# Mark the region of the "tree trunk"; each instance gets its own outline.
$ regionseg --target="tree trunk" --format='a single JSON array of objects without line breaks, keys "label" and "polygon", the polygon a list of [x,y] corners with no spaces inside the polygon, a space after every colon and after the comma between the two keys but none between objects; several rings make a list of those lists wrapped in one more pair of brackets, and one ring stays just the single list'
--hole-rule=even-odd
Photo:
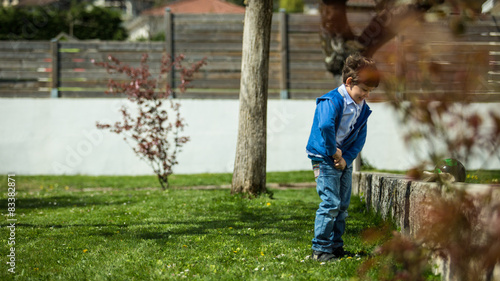
[{"label": "tree trunk", "polygon": [[325,65],[328,71],[335,75],[340,75],[345,61],[345,60],[351,53],[359,51],[362,47],[358,43],[349,25],[346,12],[347,6],[346,4],[347,0],[325,0],[320,3],[320,13],[321,19],[320,36],[323,53],[325,56]]},{"label": "tree trunk", "polygon": [[269,58],[270,38],[273,0],[249,0],[246,8],[244,25],[241,74],[239,104],[239,123],[236,153],[232,183],[231,194],[244,193],[251,196],[256,196],[266,191],[266,143],[267,137],[266,132],[268,85]]},{"label": "tree trunk", "polygon": [[[347,8],[346,0],[322,0],[320,7],[321,23],[321,30],[320,35],[323,52],[325,56],[325,64],[328,71],[335,75],[341,75],[343,66],[346,58],[352,54],[358,52],[367,57],[371,57],[378,49],[394,37],[403,29],[419,18],[428,10],[433,6],[426,1],[422,1],[422,3],[393,5],[394,1],[386,0],[379,2],[384,8],[374,16],[361,34],[357,37],[351,30],[347,18],[346,12]],[[436,0],[435,4],[441,3],[443,0]]]}]

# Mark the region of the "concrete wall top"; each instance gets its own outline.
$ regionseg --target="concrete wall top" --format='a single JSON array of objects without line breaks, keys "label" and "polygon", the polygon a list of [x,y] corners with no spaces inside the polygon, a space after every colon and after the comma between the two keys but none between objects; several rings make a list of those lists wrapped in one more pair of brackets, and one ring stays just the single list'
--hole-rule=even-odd
[{"label": "concrete wall top", "polygon": [[[152,174],[151,169],[137,157],[120,136],[106,131],[96,129],[95,125],[97,121],[113,123],[122,119],[118,110],[122,105],[129,105],[125,99],[55,99],[5,98],[0,101],[0,173],[14,172],[20,174],[77,174],[100,175],[135,175]],[[208,100],[184,99],[179,101],[181,105],[181,113],[188,124],[184,132],[191,139],[183,148],[178,157],[179,164],[174,167],[174,172],[183,174],[204,173],[232,173],[237,139],[239,100]],[[305,150],[312,123],[315,107],[315,100],[269,100],[267,120],[267,171],[290,171],[311,169]],[[378,169],[393,170],[407,170],[420,162],[425,147],[408,148],[402,138],[402,130],[391,109],[386,103],[370,103],[373,112],[368,122],[368,136],[362,155],[364,160]],[[500,157],[484,163],[487,156],[480,154],[476,159],[471,159],[468,169],[500,169]],[[498,107],[498,104],[480,104],[488,109]]]}]

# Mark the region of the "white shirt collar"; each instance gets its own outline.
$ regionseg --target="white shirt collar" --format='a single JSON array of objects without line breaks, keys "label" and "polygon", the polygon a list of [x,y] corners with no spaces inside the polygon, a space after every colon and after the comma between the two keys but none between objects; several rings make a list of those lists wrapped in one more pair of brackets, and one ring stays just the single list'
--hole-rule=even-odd
[{"label": "white shirt collar", "polygon": [[354,101],[348,93],[346,88],[345,84],[342,84],[339,88],[339,92],[341,92],[342,96],[343,96],[346,103],[346,105],[354,104],[357,108],[359,108],[363,105],[365,101],[363,99],[362,104],[359,105],[356,103]]}]

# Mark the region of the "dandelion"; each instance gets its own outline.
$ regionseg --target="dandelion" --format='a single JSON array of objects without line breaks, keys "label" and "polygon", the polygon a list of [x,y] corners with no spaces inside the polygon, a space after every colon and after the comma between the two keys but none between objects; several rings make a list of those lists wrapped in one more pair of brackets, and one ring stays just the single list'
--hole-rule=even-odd
[{"label": "dandelion", "polygon": [[65,190],[69,190],[69,187],[67,186],[65,186]]},{"label": "dandelion", "polygon": [[83,252],[86,253],[89,251],[86,249],[84,249]]},{"label": "dandelion", "polygon": [[268,201],[267,206],[270,206],[272,204],[269,202]]},{"label": "dandelion", "polygon": [[182,246],[186,248],[187,246],[188,245],[184,245]]},{"label": "dandelion", "polygon": [[264,254],[261,250],[261,254],[260,252],[261,256],[264,256]]}]

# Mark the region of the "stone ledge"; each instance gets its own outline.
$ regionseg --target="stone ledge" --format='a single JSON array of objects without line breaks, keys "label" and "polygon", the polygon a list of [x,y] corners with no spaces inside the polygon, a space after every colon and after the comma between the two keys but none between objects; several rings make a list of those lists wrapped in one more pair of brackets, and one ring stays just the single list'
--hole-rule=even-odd
[{"label": "stone ledge", "polygon": [[[380,214],[384,220],[391,219],[401,228],[401,232],[410,236],[414,236],[419,228],[419,217],[421,217],[421,203],[429,196],[432,189],[441,188],[439,184],[431,182],[414,181],[406,178],[402,175],[381,173],[357,172],[353,174],[352,193],[365,199],[367,209],[371,210]],[[467,184],[461,183],[454,183],[452,188],[462,189],[466,188],[469,193],[484,193],[492,187],[498,186],[499,188],[494,191],[494,198],[500,203],[500,185]]]},{"label": "stone ledge", "polygon": [[[442,188],[439,184],[431,182],[413,181],[402,175],[398,175],[382,173],[357,172],[353,174],[352,189],[352,193],[365,199],[367,209],[379,213],[385,221],[389,219],[395,222],[400,229],[401,233],[414,237],[419,230],[424,213],[422,202],[433,194],[429,191]],[[500,185],[469,184],[459,183],[454,183],[452,188],[463,189],[472,194],[478,194],[488,192],[493,186],[492,204],[500,204]],[[446,260],[440,259],[435,261],[439,268],[443,280],[454,280],[452,267]],[[494,275],[492,280],[500,280],[500,267],[497,265],[494,271]]]}]

